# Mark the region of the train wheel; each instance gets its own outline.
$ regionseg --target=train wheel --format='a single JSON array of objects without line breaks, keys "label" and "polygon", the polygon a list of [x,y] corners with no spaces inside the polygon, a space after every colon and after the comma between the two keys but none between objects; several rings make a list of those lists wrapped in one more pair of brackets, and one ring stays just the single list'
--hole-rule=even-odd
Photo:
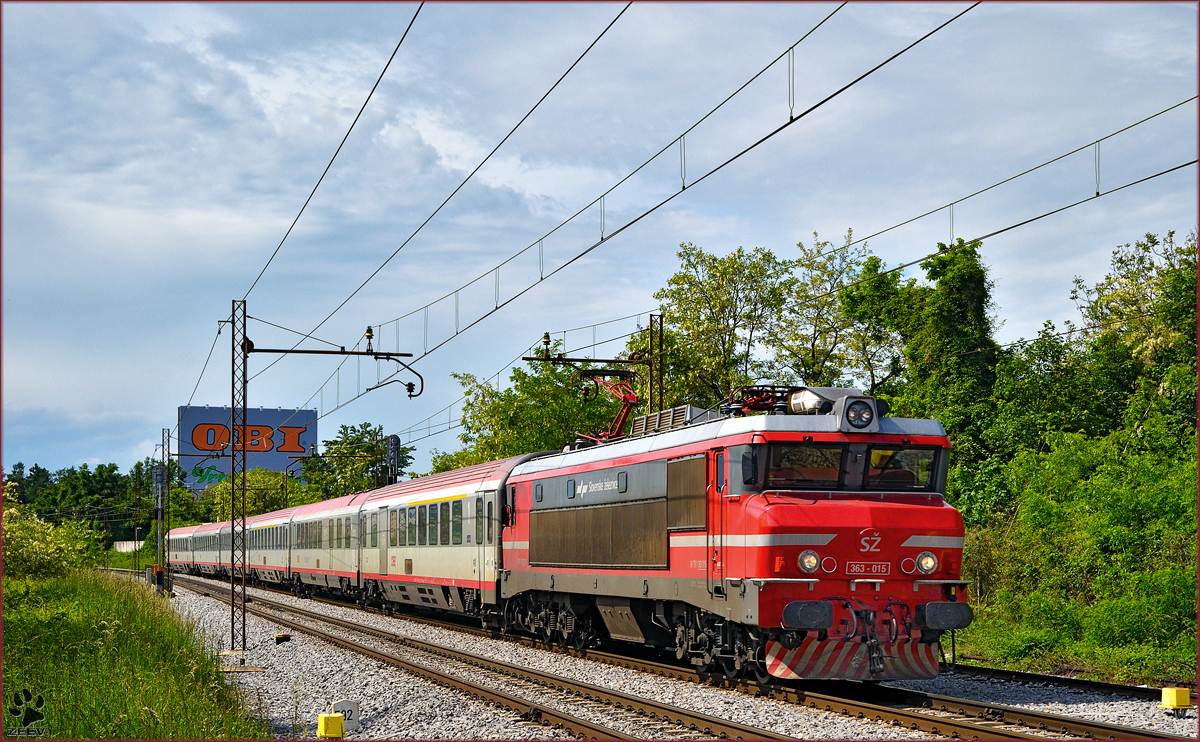
[{"label": "train wheel", "polygon": [[765,664],[759,660],[752,663],[755,680],[761,685],[767,685],[773,683],[775,679],[770,673]]},{"label": "train wheel", "polygon": [[743,674],[745,670],[745,666],[740,657],[730,657],[720,656],[719,661],[723,672],[728,679],[733,680],[739,679]]}]

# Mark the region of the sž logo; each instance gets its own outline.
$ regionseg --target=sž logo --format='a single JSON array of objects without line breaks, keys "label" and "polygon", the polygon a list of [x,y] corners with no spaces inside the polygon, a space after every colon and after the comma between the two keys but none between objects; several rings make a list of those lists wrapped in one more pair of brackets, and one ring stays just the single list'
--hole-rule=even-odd
[{"label": "s\u017e logo", "polygon": [[882,539],[881,535],[877,530],[866,529],[860,533],[860,546],[859,551],[863,553],[880,552],[880,546]]}]

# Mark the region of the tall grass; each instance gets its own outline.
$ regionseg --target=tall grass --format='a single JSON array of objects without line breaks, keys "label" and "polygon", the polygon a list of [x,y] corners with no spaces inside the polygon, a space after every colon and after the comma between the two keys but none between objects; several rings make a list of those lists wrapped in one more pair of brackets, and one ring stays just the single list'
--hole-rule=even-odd
[{"label": "tall grass", "polygon": [[[43,695],[46,735],[55,738],[154,738],[159,739],[270,738],[269,726],[247,714],[247,701],[236,687],[226,684],[215,659],[204,647],[204,638],[197,629],[174,614],[166,599],[158,596],[145,584],[106,574],[82,570],[63,577],[43,579],[3,579],[3,690],[6,701],[24,689]],[[14,718],[5,714],[6,736],[13,736]]]}]

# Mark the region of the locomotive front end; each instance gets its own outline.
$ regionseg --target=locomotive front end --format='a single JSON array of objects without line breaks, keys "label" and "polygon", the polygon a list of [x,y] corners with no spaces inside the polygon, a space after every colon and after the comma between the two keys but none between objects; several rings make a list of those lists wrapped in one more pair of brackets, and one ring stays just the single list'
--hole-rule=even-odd
[{"label": "locomotive front end", "polygon": [[886,406],[853,390],[819,389],[790,394],[788,415],[781,415],[742,452],[744,483],[755,491],[740,507],[747,543],[754,540],[761,548],[747,551],[746,573],[758,588],[758,623],[764,631],[761,660],[770,674],[782,678],[882,680],[928,678],[938,675],[941,633],[967,627],[974,617],[960,575],[964,530],[961,516],[943,497],[950,444],[938,422],[886,417]]}]

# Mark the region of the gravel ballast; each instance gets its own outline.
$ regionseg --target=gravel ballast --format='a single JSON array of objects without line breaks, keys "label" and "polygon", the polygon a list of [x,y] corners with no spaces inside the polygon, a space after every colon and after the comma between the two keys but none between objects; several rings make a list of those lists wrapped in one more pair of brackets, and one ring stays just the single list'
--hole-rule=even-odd
[{"label": "gravel ballast", "polygon": [[[520,722],[516,717],[460,693],[441,688],[401,670],[302,635],[293,634],[292,641],[276,646],[273,635],[283,630],[248,615],[246,663],[267,668],[266,672],[230,674],[246,689],[253,708],[261,694],[263,711],[279,736],[293,736],[293,718],[311,738],[315,733],[317,713],[326,713],[332,702],[345,697],[361,703],[363,730],[348,736],[361,739],[401,738],[555,738],[554,730]],[[644,673],[405,620],[249,588],[250,594],[485,657],[579,680],[791,736],[808,739],[934,739],[933,735],[851,718],[722,689],[651,676]],[[1184,721],[1168,717],[1154,702],[1044,686],[1030,686],[966,676],[943,676],[931,681],[912,681],[894,684],[929,692],[1196,737],[1195,711]],[[175,605],[216,637],[214,649],[224,649],[228,642],[229,606],[181,591]]]}]

